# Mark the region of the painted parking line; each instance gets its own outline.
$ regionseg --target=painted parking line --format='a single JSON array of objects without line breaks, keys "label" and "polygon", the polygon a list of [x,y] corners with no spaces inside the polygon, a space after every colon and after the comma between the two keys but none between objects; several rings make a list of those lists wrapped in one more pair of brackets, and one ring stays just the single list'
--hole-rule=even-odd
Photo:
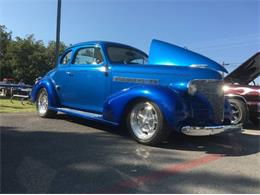
[{"label": "painted parking line", "polygon": [[244,134],[251,135],[255,135],[260,136],[260,131],[258,130],[249,130],[245,129],[242,133]]},{"label": "painted parking line", "polygon": [[191,170],[195,168],[217,160],[224,156],[225,155],[219,154],[209,154],[196,159],[190,161],[186,161],[182,163],[170,165],[158,171],[156,171],[147,175],[141,176],[140,176],[127,180],[113,184],[104,189],[98,190],[97,193],[125,193],[130,188],[135,188],[142,185],[147,182],[152,182],[161,179],[165,177],[174,175],[174,174]]}]

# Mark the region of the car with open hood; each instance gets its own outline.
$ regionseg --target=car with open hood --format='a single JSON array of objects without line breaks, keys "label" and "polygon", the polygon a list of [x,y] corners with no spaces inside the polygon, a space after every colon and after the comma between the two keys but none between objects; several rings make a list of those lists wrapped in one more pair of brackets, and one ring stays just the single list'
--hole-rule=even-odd
[{"label": "car with open hood", "polygon": [[133,138],[140,143],[150,145],[156,144],[167,138],[170,133],[174,131],[192,136],[203,136],[241,130],[241,125],[232,125],[230,105],[224,96],[222,72],[228,72],[224,67],[211,59],[189,50],[163,41],[153,40],[150,47],[149,56],[143,51],[124,44],[102,41],[87,42],[74,45],[66,49],[59,59],[57,66],[37,82],[34,86],[31,93],[31,100],[36,103],[37,111],[41,117],[50,117],[59,112],[113,125],[125,124],[125,128],[128,129]]},{"label": "car with open hood", "polygon": [[225,77],[225,84],[224,88],[225,96],[229,99],[231,106],[232,114],[232,118],[231,120],[232,124],[236,124],[241,123],[246,124],[249,118],[253,122],[259,125],[260,117],[260,86],[258,85],[256,80],[259,79],[260,71],[260,51],[251,57],[247,60]]}]

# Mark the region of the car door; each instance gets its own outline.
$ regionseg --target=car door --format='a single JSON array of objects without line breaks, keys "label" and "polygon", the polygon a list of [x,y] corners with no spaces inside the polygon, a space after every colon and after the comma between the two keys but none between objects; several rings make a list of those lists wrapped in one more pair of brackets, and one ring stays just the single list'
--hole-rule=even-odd
[{"label": "car door", "polygon": [[71,81],[72,73],[71,61],[72,59],[73,50],[67,50],[69,51],[65,51],[63,55],[61,57],[58,63],[58,65],[56,69],[52,75],[51,73],[51,78],[55,86],[57,94],[58,94],[61,106],[68,106],[70,101],[71,101],[74,94],[73,95],[73,90],[71,90],[73,87],[73,85]]},{"label": "car door", "polygon": [[110,84],[109,78],[107,75],[105,61],[102,52],[101,48],[96,46],[80,47],[75,50],[71,65],[70,74],[70,85],[72,86],[71,91],[73,91],[73,94],[71,94],[68,103],[67,101],[67,106],[82,110],[90,111],[95,112],[101,113],[103,110],[103,105],[106,98],[109,92],[109,82]]}]

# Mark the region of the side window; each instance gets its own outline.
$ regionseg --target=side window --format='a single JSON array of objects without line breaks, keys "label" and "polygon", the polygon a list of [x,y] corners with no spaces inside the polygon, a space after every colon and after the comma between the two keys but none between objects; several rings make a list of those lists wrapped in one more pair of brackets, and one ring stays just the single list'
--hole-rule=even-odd
[{"label": "side window", "polygon": [[93,47],[89,47],[87,48],[82,48],[77,51],[75,55],[75,57],[73,61],[73,64],[101,64],[103,61],[102,55],[100,49],[101,48]]},{"label": "side window", "polygon": [[64,55],[63,57],[60,62],[62,62],[60,63],[64,65],[69,63],[71,57],[72,51],[69,51],[66,55],[65,53],[65,57]]}]

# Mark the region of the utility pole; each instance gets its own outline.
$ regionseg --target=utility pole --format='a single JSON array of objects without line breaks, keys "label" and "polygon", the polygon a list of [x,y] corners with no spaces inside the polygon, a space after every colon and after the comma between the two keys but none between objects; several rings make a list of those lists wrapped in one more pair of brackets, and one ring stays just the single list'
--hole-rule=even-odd
[{"label": "utility pole", "polygon": [[61,0],[56,0],[58,1],[57,8],[57,16],[56,31],[56,42],[55,57],[55,63],[58,64],[59,51],[60,45],[60,28],[61,12]]},{"label": "utility pole", "polygon": [[[223,60],[222,65],[224,67],[230,65],[229,63],[225,63]],[[222,72],[222,76],[224,79],[224,72]]]},{"label": "utility pole", "polygon": [[223,60],[222,64],[223,68],[225,66],[231,65],[229,63],[225,63]]}]

